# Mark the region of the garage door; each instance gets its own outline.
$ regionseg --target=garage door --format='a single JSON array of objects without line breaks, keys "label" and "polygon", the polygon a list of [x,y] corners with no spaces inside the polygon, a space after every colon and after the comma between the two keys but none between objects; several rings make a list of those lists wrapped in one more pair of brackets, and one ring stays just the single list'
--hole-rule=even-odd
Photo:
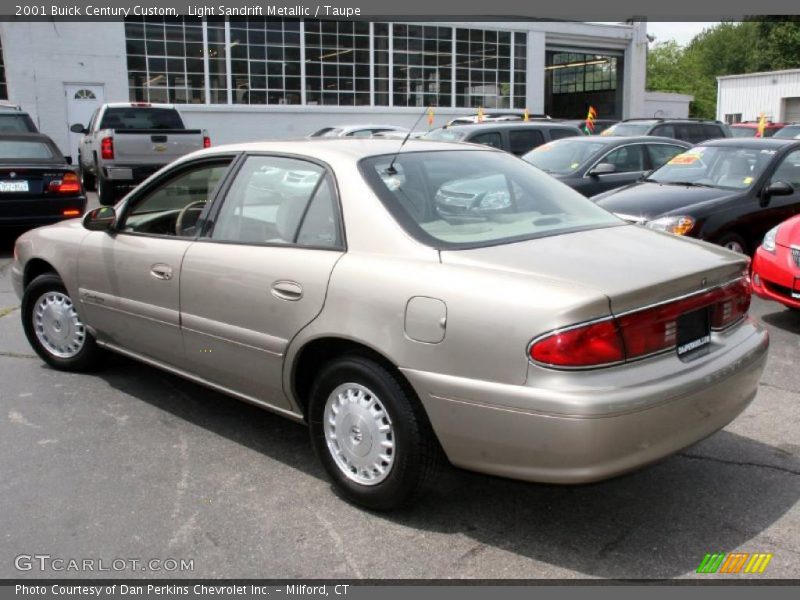
[{"label": "garage door", "polygon": [[800,97],[795,98],[785,98],[785,111],[784,122],[800,122]]}]

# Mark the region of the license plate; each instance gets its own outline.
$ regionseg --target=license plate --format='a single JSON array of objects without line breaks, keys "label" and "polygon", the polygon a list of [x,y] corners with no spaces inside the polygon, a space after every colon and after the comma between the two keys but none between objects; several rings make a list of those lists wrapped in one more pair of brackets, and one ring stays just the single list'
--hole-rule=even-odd
[{"label": "license plate", "polygon": [[710,334],[710,321],[708,308],[703,308],[680,316],[677,320],[677,354],[681,358],[697,355],[707,352],[711,341]]},{"label": "license plate", "polygon": [[20,181],[0,181],[0,192],[29,192],[29,186],[28,181],[22,180]]}]

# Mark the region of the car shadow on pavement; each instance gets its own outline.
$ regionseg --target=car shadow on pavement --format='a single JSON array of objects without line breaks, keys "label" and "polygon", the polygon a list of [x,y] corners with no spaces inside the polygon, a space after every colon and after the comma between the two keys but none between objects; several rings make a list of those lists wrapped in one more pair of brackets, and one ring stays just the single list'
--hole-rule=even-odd
[{"label": "car shadow on pavement", "polygon": [[[777,448],[724,430],[658,464],[617,479],[585,486],[559,486],[523,483],[447,468],[437,488],[412,507],[392,513],[375,513],[373,517],[421,531],[463,535],[475,541],[471,549],[456,559],[466,566],[488,548],[495,548],[596,578],[670,578],[693,572],[707,552],[748,551],[780,552],[773,542],[767,547],[750,541],[781,518],[800,499],[800,461],[795,447]],[[98,375],[110,385],[133,397],[323,481],[328,479],[313,454],[305,427],[263,410],[122,357],[114,356]],[[516,572],[513,576],[524,579],[527,574]]]},{"label": "car shadow on pavement", "polygon": [[762,315],[761,319],[768,324],[772,326],[794,334],[800,334],[800,311],[790,309],[786,308],[778,307],[775,312]]}]

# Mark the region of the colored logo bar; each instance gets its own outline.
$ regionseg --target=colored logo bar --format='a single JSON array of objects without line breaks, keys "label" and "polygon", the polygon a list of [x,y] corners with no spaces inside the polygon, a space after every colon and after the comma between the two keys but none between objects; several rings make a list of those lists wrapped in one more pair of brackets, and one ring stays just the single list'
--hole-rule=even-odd
[{"label": "colored logo bar", "polygon": [[763,573],[774,555],[770,553],[706,553],[696,571],[698,573],[707,574],[722,573],[720,574],[757,573]]}]

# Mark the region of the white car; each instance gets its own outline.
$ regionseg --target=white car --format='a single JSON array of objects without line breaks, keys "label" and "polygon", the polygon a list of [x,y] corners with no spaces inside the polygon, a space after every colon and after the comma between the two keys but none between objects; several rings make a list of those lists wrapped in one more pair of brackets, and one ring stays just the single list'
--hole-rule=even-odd
[{"label": "white car", "polygon": [[404,134],[408,133],[408,128],[391,125],[368,124],[366,125],[342,125],[327,127],[321,129],[309,135],[309,137],[356,137],[369,138],[379,134],[390,132],[396,132]]}]

